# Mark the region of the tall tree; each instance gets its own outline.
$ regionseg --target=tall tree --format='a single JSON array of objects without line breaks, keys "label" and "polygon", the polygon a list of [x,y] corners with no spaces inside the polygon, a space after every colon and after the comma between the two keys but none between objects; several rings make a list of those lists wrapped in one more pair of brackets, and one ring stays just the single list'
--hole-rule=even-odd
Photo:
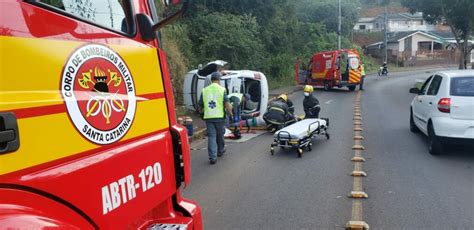
[{"label": "tall tree", "polygon": [[193,43],[193,52],[195,55],[198,63],[206,63],[213,60],[220,59],[230,62],[233,68],[239,69],[240,68],[253,69],[261,67],[261,61],[263,57],[263,46],[259,38],[259,27],[254,16],[246,15],[234,15],[215,12],[196,16],[188,21],[189,34],[189,38]]},{"label": "tall tree", "polygon": [[424,18],[430,23],[436,24],[439,23],[445,23],[449,25],[455,37],[457,45],[460,51],[460,58],[459,69],[466,69],[466,62],[469,54],[473,48],[472,44],[469,44],[469,40],[474,30],[474,17],[471,12],[474,12],[474,0],[403,0],[402,4],[407,7],[412,11],[419,11],[423,12]]},{"label": "tall tree", "polygon": [[[297,5],[297,14],[299,19],[305,22],[311,22],[315,23],[319,22],[324,24],[328,32],[337,32],[338,28],[338,1],[332,0],[322,0],[318,1],[310,0],[301,0]],[[349,0],[341,0],[341,16],[342,20],[341,27],[341,31],[342,35],[348,37],[359,17],[358,12],[361,6],[359,1]]]}]

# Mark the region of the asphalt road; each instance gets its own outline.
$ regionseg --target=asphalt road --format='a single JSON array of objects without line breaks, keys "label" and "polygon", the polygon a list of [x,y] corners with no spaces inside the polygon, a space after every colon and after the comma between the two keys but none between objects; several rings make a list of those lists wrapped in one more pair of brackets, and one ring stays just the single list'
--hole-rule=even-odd
[{"label": "asphalt road", "polygon": [[[273,139],[271,134],[264,134],[245,143],[233,143],[228,145],[226,154],[218,160],[217,165],[209,165],[205,140],[193,142],[192,146],[201,150],[192,150],[192,183],[184,192],[185,197],[195,200],[202,206],[204,229],[341,229],[351,218],[352,199],[347,197],[353,186],[353,178],[349,175],[355,165],[349,160],[354,156],[353,145],[353,110],[355,93],[342,88],[326,92],[317,87],[315,93],[322,105],[321,117],[329,117],[331,139],[327,140],[322,136],[313,141],[313,150],[297,158],[295,150],[278,150],[274,156],[270,155],[269,147]],[[435,158],[427,153],[427,139],[420,134],[412,134],[408,128],[409,105],[413,96],[407,92],[416,80],[428,77],[426,71],[396,73],[380,78],[370,75],[366,80],[366,90],[362,94],[363,134],[365,138],[362,143],[366,148],[362,155],[367,159],[362,168],[368,175],[363,181],[363,188],[370,198],[363,200],[363,217],[372,229],[474,229],[474,183],[473,179],[474,153],[463,147],[455,147],[447,154]],[[297,92],[289,97],[296,104],[296,114],[302,114],[302,92]]]},{"label": "asphalt road", "polygon": [[414,86],[414,79],[426,79],[432,71],[394,73],[385,79],[373,79],[367,86],[368,90],[363,93],[362,98],[363,118],[366,132],[364,145],[367,149],[364,153],[368,161],[364,164],[364,168],[368,175],[363,184],[370,197],[364,203],[364,214],[366,222],[375,229],[474,229],[474,150],[466,146],[451,146],[450,151],[440,156],[431,156],[427,149],[427,139],[424,135],[411,133],[409,129],[409,105],[415,95],[408,93],[409,88]]}]

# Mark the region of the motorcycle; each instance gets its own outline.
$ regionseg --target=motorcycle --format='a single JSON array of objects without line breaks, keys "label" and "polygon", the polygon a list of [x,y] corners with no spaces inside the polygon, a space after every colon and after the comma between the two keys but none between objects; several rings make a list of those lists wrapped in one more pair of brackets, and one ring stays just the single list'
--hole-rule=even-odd
[{"label": "motorcycle", "polygon": [[386,66],[380,66],[378,72],[378,76],[382,76],[383,75],[387,76],[388,74],[388,67]]}]

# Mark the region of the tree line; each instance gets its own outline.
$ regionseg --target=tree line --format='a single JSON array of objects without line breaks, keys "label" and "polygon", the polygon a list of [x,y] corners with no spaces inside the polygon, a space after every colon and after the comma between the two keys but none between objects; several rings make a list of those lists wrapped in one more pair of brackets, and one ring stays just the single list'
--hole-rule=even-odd
[{"label": "tree line", "polygon": [[[194,69],[200,64],[204,64],[217,59],[229,62],[231,69],[248,69],[261,71],[273,82],[288,83],[293,78],[295,61],[297,57],[305,61],[315,52],[337,49],[338,0],[299,0],[295,1],[287,0],[193,0],[189,13],[184,18],[162,30],[162,38],[165,49],[169,53],[170,64],[182,67],[186,66],[187,70],[172,69],[174,77],[174,83],[180,86],[181,77],[190,69]],[[349,39],[352,28],[357,20],[360,4],[358,0],[342,1],[342,26],[341,31],[343,48],[354,48]],[[170,53],[169,45],[173,47],[173,51],[180,54]]]}]

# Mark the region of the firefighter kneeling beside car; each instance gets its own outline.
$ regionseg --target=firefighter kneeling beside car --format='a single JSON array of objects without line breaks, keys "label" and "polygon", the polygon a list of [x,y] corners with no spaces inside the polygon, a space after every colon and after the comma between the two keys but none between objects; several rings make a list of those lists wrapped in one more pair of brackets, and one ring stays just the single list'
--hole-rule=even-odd
[{"label": "firefighter kneeling beside car", "polygon": [[289,97],[285,94],[281,94],[276,100],[272,101],[267,109],[267,112],[263,115],[263,119],[264,119],[267,125],[269,130],[273,132],[296,122],[296,119],[294,115],[294,107],[292,101],[287,98]]}]

